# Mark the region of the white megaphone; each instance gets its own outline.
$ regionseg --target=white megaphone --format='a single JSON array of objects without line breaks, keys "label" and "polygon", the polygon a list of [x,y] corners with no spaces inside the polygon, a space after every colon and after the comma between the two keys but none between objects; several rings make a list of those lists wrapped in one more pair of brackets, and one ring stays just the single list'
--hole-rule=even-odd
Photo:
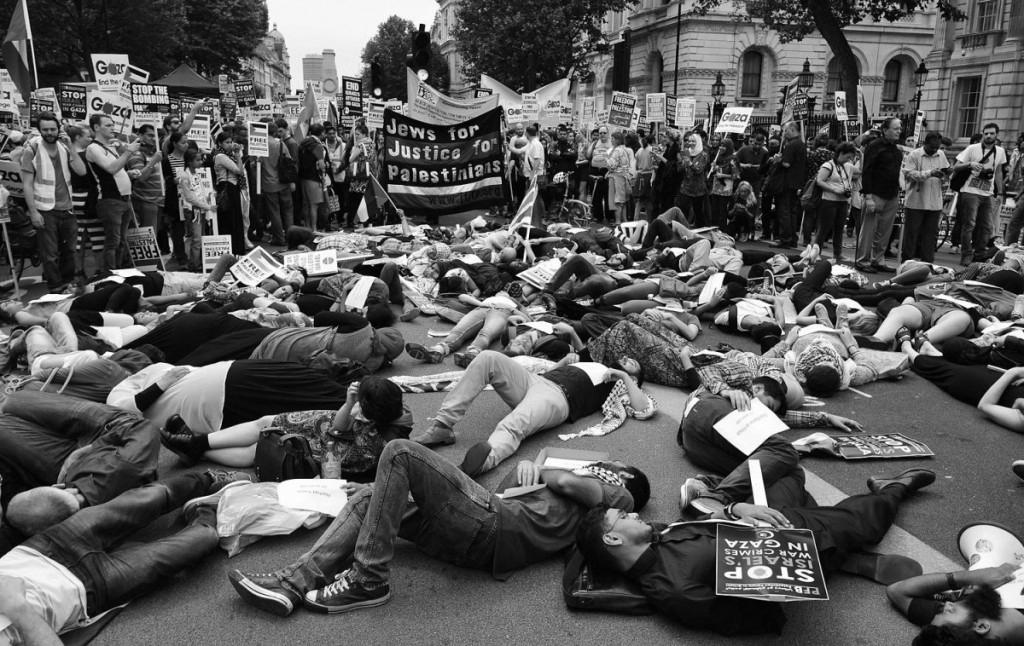
[{"label": "white megaphone", "polygon": [[[1005,563],[1010,563],[1020,566],[1024,563],[1024,541],[1010,529],[1000,524],[992,522],[979,522],[966,525],[959,531],[957,542],[960,553],[967,562],[970,570],[989,567],[997,567]],[[997,588],[1004,608],[1024,609],[1024,568],[1017,568],[1014,580]]]}]

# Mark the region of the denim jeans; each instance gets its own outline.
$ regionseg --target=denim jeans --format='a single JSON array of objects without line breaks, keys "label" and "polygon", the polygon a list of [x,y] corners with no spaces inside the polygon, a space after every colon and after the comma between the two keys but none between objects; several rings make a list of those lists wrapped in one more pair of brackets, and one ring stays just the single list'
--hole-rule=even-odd
[{"label": "denim jeans", "polygon": [[577,281],[570,289],[570,298],[587,297],[595,297],[615,287],[616,283],[615,279],[600,270],[581,255],[575,255],[569,257],[554,274],[547,287],[550,291],[557,291],[570,277],[574,277]]},{"label": "denim jeans", "polygon": [[24,340],[28,364],[31,370],[36,359],[43,355],[50,354],[59,354],[78,351],[78,338],[73,325],[67,314],[60,312],[56,312],[49,317],[45,327],[35,325],[27,330]]},{"label": "denim jeans", "polygon": [[51,211],[40,211],[44,221],[44,227],[38,232],[37,247],[42,263],[42,273],[48,287],[52,289],[68,283],[74,278],[75,268],[75,259],[78,237],[77,219],[72,211]]},{"label": "denim jeans", "polygon": [[284,232],[293,225],[293,208],[291,191],[286,186],[278,192],[263,192],[261,196],[261,202],[264,214],[269,222],[273,244],[284,244],[285,238]]},{"label": "denim jeans", "polygon": [[486,307],[477,307],[459,319],[459,320],[443,341],[451,352],[463,346],[469,339],[474,336],[471,346],[480,350],[487,349],[502,333],[511,314],[509,310]]},{"label": "denim jeans", "polygon": [[975,255],[982,255],[985,251],[989,239],[993,234],[994,197],[961,192],[958,197],[958,212],[961,223],[961,264],[969,264]]},{"label": "denim jeans", "polygon": [[888,245],[898,207],[898,197],[886,199],[873,194],[865,194],[862,212],[861,227],[858,239],[856,262],[864,264],[880,265],[884,263],[884,253]]},{"label": "denim jeans", "polygon": [[498,526],[498,499],[452,464],[429,449],[411,441],[398,439],[387,444],[380,459],[374,484],[351,497],[345,507],[310,550],[277,574],[287,586],[301,592],[322,587],[354,560],[355,579],[372,588],[388,582],[389,567],[397,537],[413,541],[421,551],[435,558],[464,567],[490,569],[493,562]]},{"label": "denim jeans", "polygon": [[120,199],[104,198],[97,201],[97,216],[104,230],[103,269],[110,270],[122,267],[122,261],[127,258],[126,240],[127,232],[133,220],[133,213],[131,203],[128,198]]},{"label": "denim jeans", "polygon": [[504,402],[514,409],[498,423],[487,440],[493,449],[484,466],[485,471],[514,453],[523,439],[539,431],[551,428],[564,422],[569,417],[569,405],[564,393],[556,384],[528,371],[509,357],[499,352],[484,350],[470,363],[459,382],[445,398],[435,417],[440,422],[451,428],[462,419],[469,406],[487,385],[491,385]]},{"label": "denim jeans", "polygon": [[777,435],[766,439],[751,455],[746,456],[715,430],[713,425],[733,409],[728,400],[720,397],[708,397],[698,402],[680,424],[679,438],[689,460],[699,467],[724,477],[712,492],[712,496],[724,502],[746,502],[752,497],[752,490],[747,459],[760,459],[761,469],[770,504],[773,498],[784,499],[781,493],[797,486],[802,489],[804,482],[804,474],[798,463],[798,454],[786,440]]},{"label": "denim jeans", "polygon": [[7,496],[31,488],[55,483],[63,463],[70,453],[80,446],[91,444],[93,448],[68,469],[65,479],[66,486],[77,488],[89,504],[95,505],[106,501],[127,490],[155,479],[160,446],[159,434],[154,426],[142,417],[107,405],[50,393],[22,391],[11,394],[5,401],[0,422],[0,473],[5,483],[3,494]]},{"label": "denim jeans", "polygon": [[120,546],[121,542],[159,517],[180,507],[189,500],[207,493],[211,479],[204,474],[194,473],[175,477],[130,490],[103,504],[83,509],[61,523],[27,540],[24,544],[68,568],[85,585],[88,615],[92,616],[133,599],[163,583],[169,578],[215,549],[219,540],[215,527],[194,523],[174,534],[148,543]]}]

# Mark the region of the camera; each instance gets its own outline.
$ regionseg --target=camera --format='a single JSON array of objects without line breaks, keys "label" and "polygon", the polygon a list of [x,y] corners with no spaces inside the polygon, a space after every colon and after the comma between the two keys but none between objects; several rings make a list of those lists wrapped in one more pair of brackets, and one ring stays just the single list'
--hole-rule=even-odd
[{"label": "camera", "polygon": [[993,179],[994,175],[993,169],[986,169],[981,170],[978,174],[978,178],[982,180],[989,180]]}]

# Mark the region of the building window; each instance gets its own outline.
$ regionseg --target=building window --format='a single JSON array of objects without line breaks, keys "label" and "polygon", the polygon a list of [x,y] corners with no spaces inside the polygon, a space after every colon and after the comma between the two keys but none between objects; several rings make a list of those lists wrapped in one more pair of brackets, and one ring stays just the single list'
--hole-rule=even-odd
[{"label": "building window", "polygon": [[741,97],[759,97],[761,93],[764,56],[759,52],[750,50],[743,54],[742,61],[742,72]]},{"label": "building window", "polygon": [[829,62],[827,68],[826,95],[832,95],[839,91],[845,91],[845,86],[840,67],[838,58],[834,57]]},{"label": "building window", "polygon": [[900,62],[894,59],[889,61],[884,68],[882,98],[882,102],[897,102],[899,99],[899,91],[901,83],[902,65]]},{"label": "building window", "polygon": [[968,138],[972,136],[978,131],[981,102],[982,76],[973,76],[958,78],[956,95],[957,115],[957,124],[956,131],[959,138]]},{"label": "building window", "polygon": [[975,32],[988,32],[995,31],[998,12],[998,0],[980,0],[976,5]]}]

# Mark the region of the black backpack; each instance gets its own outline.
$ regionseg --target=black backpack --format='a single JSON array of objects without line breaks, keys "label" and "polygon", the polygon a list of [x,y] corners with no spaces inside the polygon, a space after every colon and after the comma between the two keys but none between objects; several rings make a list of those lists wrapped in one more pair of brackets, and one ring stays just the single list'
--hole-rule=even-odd
[{"label": "black backpack", "polygon": [[308,479],[320,475],[320,468],[314,457],[308,440],[302,435],[285,433],[282,429],[269,428],[261,432],[256,447],[254,463],[257,479],[261,482],[279,482],[291,479]]},{"label": "black backpack", "polygon": [[286,184],[296,183],[298,179],[298,170],[296,162],[291,156],[286,145],[282,141],[281,152],[278,158],[278,178],[281,183]]}]

